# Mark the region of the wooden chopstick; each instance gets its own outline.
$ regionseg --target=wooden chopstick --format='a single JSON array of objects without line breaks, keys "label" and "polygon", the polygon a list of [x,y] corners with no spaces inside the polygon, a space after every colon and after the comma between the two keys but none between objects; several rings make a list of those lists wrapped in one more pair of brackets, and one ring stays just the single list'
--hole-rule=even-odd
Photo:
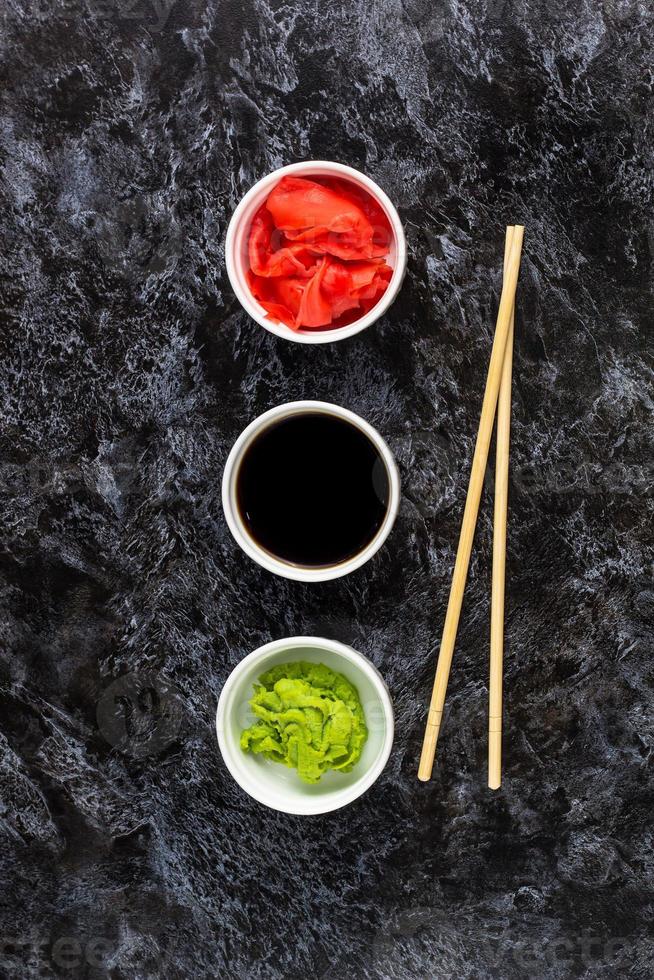
[{"label": "wooden chopstick", "polygon": [[473,460],[448,604],[417,777],[424,782],[431,778],[449,676],[472,546],[498,397],[507,338],[509,331],[517,284],[524,227],[515,225],[501,296]]},{"label": "wooden chopstick", "polygon": [[[488,729],[488,786],[492,789],[498,789],[501,784],[502,750],[503,648],[506,550],[511,404],[512,366],[514,334],[514,308],[511,313],[505,352],[497,407],[493,550],[490,644],[489,714]],[[504,268],[506,272],[513,232],[511,227],[507,232],[504,261]]]}]

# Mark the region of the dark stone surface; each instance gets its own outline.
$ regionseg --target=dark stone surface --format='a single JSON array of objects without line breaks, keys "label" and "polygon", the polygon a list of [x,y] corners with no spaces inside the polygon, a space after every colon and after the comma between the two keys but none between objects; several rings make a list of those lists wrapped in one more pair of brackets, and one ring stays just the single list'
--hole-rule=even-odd
[{"label": "dark stone surface", "polygon": [[[97,0],[26,3],[4,0],[2,49],[2,353],[0,779],[2,977],[397,978],[651,977],[654,967],[652,574],[652,55],[654,15],[638,2],[412,2],[299,3]],[[229,288],[222,259],[226,223],[241,194],[277,165],[313,156],[350,162],[378,180],[401,210],[410,246],[409,271],[401,295],[382,323],[350,342],[309,350],[274,338],[247,320]],[[274,404],[300,397],[324,398],[357,410],[381,429],[397,456],[405,483],[401,516],[387,545],[369,565],[345,580],[310,588],[271,577],[238,552],[220,511],[220,477],[228,449],[246,422]],[[218,756],[213,727],[217,696],[229,672],[249,650],[275,637],[311,632],[345,640],[372,658],[389,682],[397,713],[397,739],[388,768],[374,789],[347,810],[315,820],[267,812],[236,787]],[[483,501],[435,777],[427,786],[416,782],[417,757],[447,596],[496,310],[504,224],[527,225],[516,340],[507,625],[505,783],[497,795],[485,789],[491,498]],[[131,714],[128,740],[118,739],[102,711],[115,694]],[[184,710],[156,720],[171,684]],[[135,701],[137,683],[156,691]]]}]

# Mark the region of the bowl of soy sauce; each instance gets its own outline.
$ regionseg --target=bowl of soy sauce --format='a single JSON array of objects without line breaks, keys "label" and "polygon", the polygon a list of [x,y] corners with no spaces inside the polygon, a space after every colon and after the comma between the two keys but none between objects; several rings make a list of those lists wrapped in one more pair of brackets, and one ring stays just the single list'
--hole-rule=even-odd
[{"label": "bowl of soy sauce", "polygon": [[338,578],[359,568],[379,550],[391,531],[399,507],[400,485],[398,470],[390,449],[375,428],[355,413],[335,405],[318,401],[298,401],[278,406],[255,419],[238,438],[229,455],[223,476],[222,491],[223,506],[231,534],[249,557],[274,574],[299,581],[316,582]]}]

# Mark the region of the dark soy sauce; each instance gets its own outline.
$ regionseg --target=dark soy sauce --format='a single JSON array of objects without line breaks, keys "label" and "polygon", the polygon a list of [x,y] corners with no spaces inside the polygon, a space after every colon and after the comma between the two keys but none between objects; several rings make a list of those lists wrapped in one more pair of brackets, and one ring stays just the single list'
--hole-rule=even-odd
[{"label": "dark soy sauce", "polygon": [[371,542],[381,527],[388,508],[390,486],[387,469],[377,449],[365,433],[355,425],[332,414],[310,412],[291,416],[269,426],[256,437],[245,452],[237,473],[236,490],[240,515],[251,537],[270,554],[286,562],[311,567],[335,565],[354,557]]}]

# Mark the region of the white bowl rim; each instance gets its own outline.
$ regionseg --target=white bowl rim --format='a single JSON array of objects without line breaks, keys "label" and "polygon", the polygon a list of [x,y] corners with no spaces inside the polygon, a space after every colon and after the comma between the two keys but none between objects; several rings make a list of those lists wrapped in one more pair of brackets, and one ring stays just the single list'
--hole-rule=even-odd
[{"label": "white bowl rim", "polygon": [[[381,187],[367,175],[353,167],[333,161],[317,160],[307,160],[283,166],[266,175],[255,183],[239,202],[229,222],[225,243],[225,258],[228,277],[237,298],[250,317],[272,334],[292,342],[307,344],[331,343],[351,337],[366,329],[383,316],[397,296],[406,271],[407,255],[406,240],[402,223],[396,208]],[[284,324],[277,324],[267,318],[264,311],[247,291],[241,287],[236,267],[234,242],[239,225],[253,198],[265,189],[273,187],[286,174],[314,173],[319,169],[325,173],[331,173],[345,177],[362,184],[382,206],[391,224],[395,238],[396,256],[392,277],[384,293],[377,304],[362,317],[345,326],[331,330],[299,332],[292,330]]]},{"label": "white bowl rim", "polygon": [[[332,403],[315,400],[301,400],[280,404],[258,416],[246,426],[233,445],[226,462],[222,482],[222,505],[229,529],[237,543],[250,558],[270,572],[288,579],[304,582],[318,582],[329,581],[347,575],[361,567],[382,547],[391,532],[398,513],[401,494],[400,477],[393,454],[384,439],[372,425],[356,413]],[[336,565],[311,568],[284,562],[262,549],[247,533],[238,515],[238,509],[235,503],[235,483],[238,466],[248,444],[261,429],[275,420],[295,414],[313,411],[335,415],[355,425],[367,435],[383,459],[389,479],[389,499],[387,511],[381,526],[374,538],[364,549],[352,558]]]},{"label": "white bowl rim", "polygon": [[[231,672],[221,690],[216,711],[216,735],[221,755],[230,774],[246,793],[264,805],[277,811],[297,815],[316,815],[333,811],[348,805],[368,790],[382,773],[390,755],[394,738],[394,712],[388,688],[380,672],[368,657],[342,642],[322,637],[310,636],[295,636],[272,641],[257,648],[241,660]],[[273,803],[244,779],[242,772],[233,766],[223,733],[223,723],[227,702],[240,677],[254,662],[281,651],[294,649],[299,647],[312,647],[336,654],[357,665],[373,684],[383,709],[385,724],[385,734],[380,753],[375,762],[355,784],[321,797],[298,797],[297,806],[282,806]]]}]

